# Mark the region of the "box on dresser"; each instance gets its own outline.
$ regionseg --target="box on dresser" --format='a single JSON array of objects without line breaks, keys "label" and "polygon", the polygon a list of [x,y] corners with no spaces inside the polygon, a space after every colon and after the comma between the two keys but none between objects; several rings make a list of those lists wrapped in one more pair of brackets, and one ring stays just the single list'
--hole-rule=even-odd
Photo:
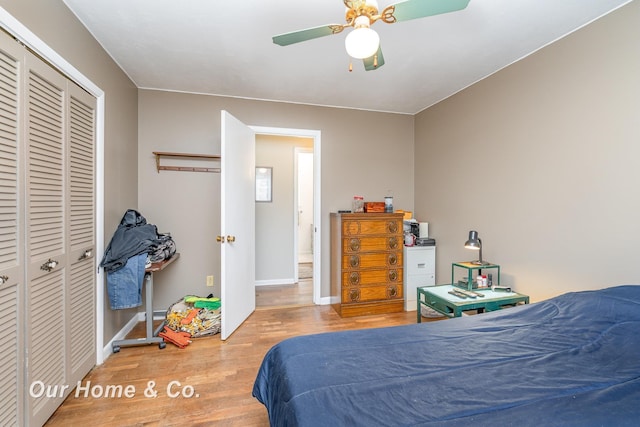
[{"label": "box on dresser", "polygon": [[364,212],[367,213],[384,213],[385,211],[385,203],[383,202],[365,202],[364,205]]},{"label": "box on dresser", "polygon": [[404,296],[403,281],[403,213],[331,213],[331,298],[334,309],[343,317],[347,317],[403,311]]}]

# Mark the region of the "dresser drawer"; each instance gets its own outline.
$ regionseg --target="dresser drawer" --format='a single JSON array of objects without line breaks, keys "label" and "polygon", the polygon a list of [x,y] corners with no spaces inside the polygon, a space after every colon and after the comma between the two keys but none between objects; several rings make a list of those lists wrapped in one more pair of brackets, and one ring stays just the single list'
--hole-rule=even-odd
[{"label": "dresser drawer", "polygon": [[403,229],[403,225],[401,220],[391,219],[379,220],[373,219],[369,220],[365,219],[355,219],[353,220],[345,220],[342,225],[343,236],[359,236],[392,234],[394,235],[398,234],[402,235]]},{"label": "dresser drawer", "polygon": [[343,239],[343,253],[347,254],[352,253],[372,251],[382,251],[397,250],[401,249],[403,244],[401,236],[383,236],[379,237],[352,237]]},{"label": "dresser drawer", "polygon": [[389,285],[367,286],[351,287],[343,288],[342,297],[343,303],[361,303],[375,301],[393,300],[398,299],[403,299],[403,288],[402,284],[387,284]]},{"label": "dresser drawer", "polygon": [[342,287],[363,285],[367,285],[391,283],[402,283],[402,268],[394,269],[385,269],[356,270],[350,271],[346,271],[342,273]]},{"label": "dresser drawer", "polygon": [[365,252],[346,255],[342,256],[342,269],[347,270],[365,268],[380,267],[384,266],[389,267],[397,267],[403,265],[403,257],[402,252],[397,251],[395,252],[373,252],[369,253]]}]

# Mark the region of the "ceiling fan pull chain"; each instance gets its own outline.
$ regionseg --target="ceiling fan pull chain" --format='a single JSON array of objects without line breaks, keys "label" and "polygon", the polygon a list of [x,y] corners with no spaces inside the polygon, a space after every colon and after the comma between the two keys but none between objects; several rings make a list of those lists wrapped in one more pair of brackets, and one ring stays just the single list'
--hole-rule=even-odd
[{"label": "ceiling fan pull chain", "polygon": [[353,69],[352,62],[350,59],[349,68],[349,72],[352,72]]},{"label": "ceiling fan pull chain", "polygon": [[378,63],[378,56],[376,53],[374,56],[374,67],[376,67],[377,69]]}]

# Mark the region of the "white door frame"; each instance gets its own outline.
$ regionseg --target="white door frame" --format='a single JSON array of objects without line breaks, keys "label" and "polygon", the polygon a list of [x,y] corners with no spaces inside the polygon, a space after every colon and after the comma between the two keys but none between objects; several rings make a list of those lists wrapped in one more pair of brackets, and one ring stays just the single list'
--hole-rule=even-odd
[{"label": "white door frame", "polygon": [[94,259],[96,274],[96,306],[95,310],[96,326],[96,365],[102,364],[105,358],[103,345],[104,337],[104,291],[103,287],[104,279],[104,273],[102,269],[98,269],[98,253],[104,249],[104,130],[105,96],[104,91],[97,86],[10,14],[4,8],[0,7],[0,26],[30,49],[96,98],[96,127],[95,156],[96,160],[95,171],[95,212],[96,226],[95,235],[96,252]]},{"label": "white door frame", "polygon": [[256,134],[282,136],[291,136],[313,138],[314,172],[313,181],[314,193],[313,198],[314,210],[313,214],[314,230],[313,253],[313,304],[321,304],[321,251],[320,247],[321,235],[321,144],[321,132],[318,130],[313,130],[286,128],[255,126],[248,126],[254,130]]}]

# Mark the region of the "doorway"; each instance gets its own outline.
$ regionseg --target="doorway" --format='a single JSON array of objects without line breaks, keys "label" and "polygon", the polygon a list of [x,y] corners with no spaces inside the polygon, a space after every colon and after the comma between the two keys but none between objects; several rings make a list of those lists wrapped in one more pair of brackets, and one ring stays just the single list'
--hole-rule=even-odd
[{"label": "doorway", "polygon": [[313,149],[295,147],[295,176],[294,189],[296,197],[296,222],[295,227],[297,248],[295,261],[297,261],[298,270],[297,279],[308,279],[312,278],[313,253],[313,239],[314,241],[313,222]]},{"label": "doorway", "polygon": [[266,134],[263,128],[256,128],[256,167],[270,168],[272,179],[272,196],[268,202],[256,202],[256,308],[308,305],[320,303],[319,252],[319,199],[319,162],[320,136],[318,131],[309,131],[272,129]]}]

